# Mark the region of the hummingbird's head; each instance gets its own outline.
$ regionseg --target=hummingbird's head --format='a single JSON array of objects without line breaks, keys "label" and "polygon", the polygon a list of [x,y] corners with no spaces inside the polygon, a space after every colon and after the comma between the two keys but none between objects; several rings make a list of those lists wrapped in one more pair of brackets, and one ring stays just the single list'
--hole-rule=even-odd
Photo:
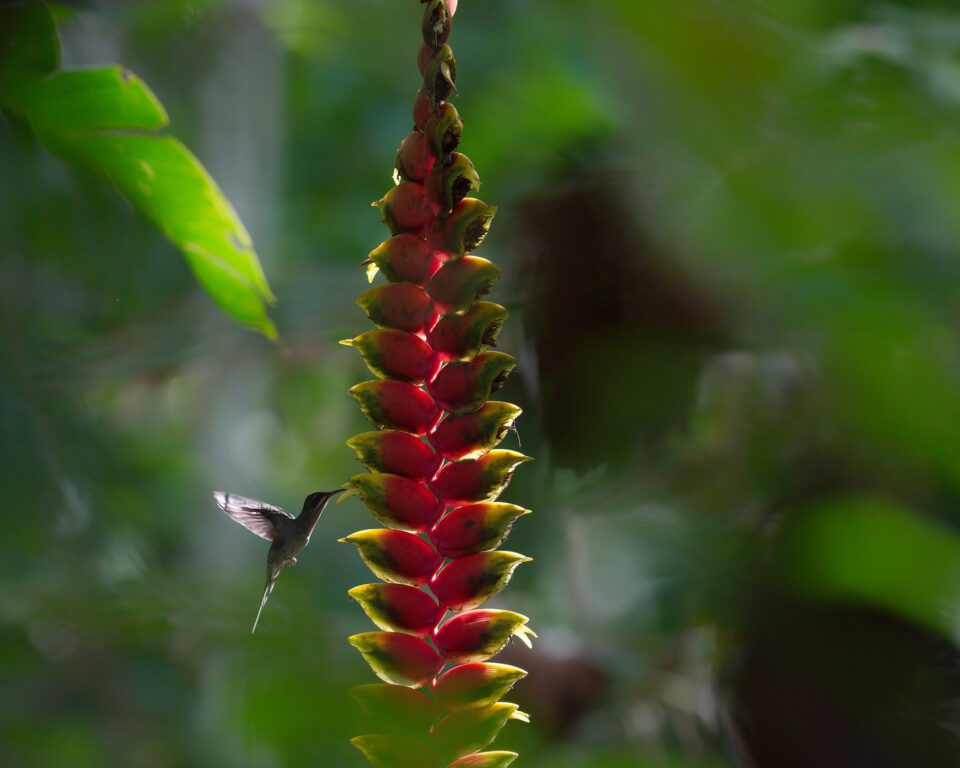
[{"label": "hummingbird's head", "polygon": [[331,498],[346,489],[339,488],[332,491],[326,492],[313,492],[306,497],[304,504],[304,509],[322,509]]}]

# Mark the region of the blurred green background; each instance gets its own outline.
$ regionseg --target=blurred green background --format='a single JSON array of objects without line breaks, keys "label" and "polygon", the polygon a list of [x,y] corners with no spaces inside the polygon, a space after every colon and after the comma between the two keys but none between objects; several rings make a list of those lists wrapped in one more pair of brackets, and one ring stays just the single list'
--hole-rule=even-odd
[{"label": "blurred green background", "polygon": [[[481,252],[506,271],[492,297],[512,311],[498,346],[521,361],[502,398],[521,404],[523,449],[538,461],[521,469],[506,498],[536,510],[517,524],[508,548],[534,556],[495,604],[526,613],[541,637],[532,652],[513,647],[502,659],[531,670],[516,697],[534,724],[509,724],[497,743],[531,768],[955,767],[960,748],[960,258],[960,12],[954,2],[839,0],[601,0],[462,0],[454,25],[464,143],[500,213]],[[171,113],[172,129],[205,163],[247,223],[279,301],[274,315],[282,340],[277,346],[235,325],[201,292],[175,249],[103,182],[49,157],[17,119],[0,117],[0,478],[5,510],[0,546],[0,765],[10,768],[361,766],[347,738],[364,730],[344,691],[373,676],[344,638],[369,626],[345,590],[370,578],[353,549],[335,540],[374,523],[355,499],[326,512],[299,567],[284,573],[255,636],[248,633],[262,586],[265,545],[217,512],[209,492],[221,488],[297,509],[306,492],[337,486],[360,468],[343,441],[367,427],[345,389],[369,377],[355,353],[335,343],[368,327],[353,300],[367,285],[359,263],[386,235],[369,204],[389,187],[395,149],[410,129],[421,6],[412,0],[107,0],[59,6],[66,66],[123,62],[148,82]]]}]

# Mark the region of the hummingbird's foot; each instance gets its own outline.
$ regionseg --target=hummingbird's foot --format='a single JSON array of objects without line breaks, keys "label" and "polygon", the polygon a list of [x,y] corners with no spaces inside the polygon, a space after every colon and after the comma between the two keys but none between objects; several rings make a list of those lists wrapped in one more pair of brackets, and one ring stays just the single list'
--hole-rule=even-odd
[{"label": "hummingbird's foot", "polygon": [[289,560],[290,565],[294,566],[298,564],[298,560],[294,557]]}]

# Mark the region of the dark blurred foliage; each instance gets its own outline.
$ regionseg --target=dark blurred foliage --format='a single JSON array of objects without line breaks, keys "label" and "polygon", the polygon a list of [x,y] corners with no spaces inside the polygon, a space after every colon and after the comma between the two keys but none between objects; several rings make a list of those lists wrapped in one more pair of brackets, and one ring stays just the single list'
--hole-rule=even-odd
[{"label": "dark blurred foliage", "polygon": [[[517,290],[524,294],[523,321],[534,346],[543,413],[542,426],[554,465],[585,470],[614,460],[618,464],[636,460],[633,447],[644,443],[655,448],[657,439],[683,425],[692,409],[703,358],[723,347],[726,322],[712,302],[673,257],[659,252],[643,228],[643,212],[630,200],[631,178],[606,169],[608,162],[589,153],[578,158],[579,167],[561,171],[547,193],[519,203],[514,214],[518,225],[514,234],[529,252],[516,266]],[[618,404],[616,408],[591,408],[592,401]],[[610,445],[620,448],[611,455]]]},{"label": "dark blurred foliage", "polygon": [[732,656],[730,673],[732,730],[741,741],[741,748],[756,765],[784,766],[841,765],[853,768],[948,765],[956,759],[960,709],[956,695],[960,689],[960,658],[955,645],[896,618],[862,609],[811,606],[796,603],[778,594],[775,600],[757,607]]},{"label": "dark blurred foliage", "polygon": [[[540,641],[503,659],[532,670],[515,694],[534,724],[510,724],[497,744],[523,753],[518,765],[564,768],[955,766],[958,749],[957,607],[960,602],[960,343],[960,207],[960,17],[954,2],[696,0],[684,3],[462,0],[454,35],[466,151],[484,178],[483,196],[501,210],[482,252],[508,273],[492,295],[513,313],[497,345],[520,359],[503,397],[523,405],[523,450],[539,460],[520,470],[507,498],[537,511],[517,524],[508,547],[535,556],[496,603],[529,614]],[[100,181],[72,172],[45,154],[16,120],[0,123],[0,483],[7,503],[0,555],[0,757],[2,766],[351,766],[363,761],[346,741],[365,727],[344,692],[371,675],[344,639],[368,624],[344,591],[368,577],[353,551],[335,539],[372,523],[353,500],[326,513],[299,567],[283,574],[255,637],[248,634],[262,584],[264,547],[216,511],[208,493],[221,487],[295,508],[306,492],[339,484],[358,468],[342,441],[364,426],[345,389],[368,375],[337,341],[367,326],[353,299],[366,285],[359,263],[385,235],[368,204],[387,189],[395,148],[410,129],[419,7],[413,0],[165,0],[125,3],[102,0],[59,7],[68,65],[123,61],[149,82],[170,111],[174,128],[217,178],[251,230],[279,301],[280,346],[232,326],[197,289],[177,253]]]}]

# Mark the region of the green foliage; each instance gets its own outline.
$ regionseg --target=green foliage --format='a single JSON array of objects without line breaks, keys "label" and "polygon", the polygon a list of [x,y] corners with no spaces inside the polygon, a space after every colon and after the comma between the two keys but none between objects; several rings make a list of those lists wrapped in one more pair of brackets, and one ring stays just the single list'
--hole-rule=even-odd
[{"label": "green foliage", "polygon": [[951,639],[956,631],[956,607],[960,602],[960,537],[947,528],[919,517],[890,503],[873,499],[848,499],[835,501],[807,511],[786,531],[782,561],[790,579],[801,593],[817,600],[840,603],[869,605],[915,621]]},{"label": "green foliage", "polygon": [[161,103],[139,78],[119,66],[95,69],[57,71],[59,45],[53,20],[43,2],[36,1],[0,5],[0,105],[27,121],[40,141],[54,154],[80,167],[96,172],[113,184],[183,252],[197,278],[215,300],[236,319],[274,339],[277,333],[266,312],[266,304],[274,301],[251,240],[237,214],[202,165],[178,139],[158,133],[170,123]]}]

